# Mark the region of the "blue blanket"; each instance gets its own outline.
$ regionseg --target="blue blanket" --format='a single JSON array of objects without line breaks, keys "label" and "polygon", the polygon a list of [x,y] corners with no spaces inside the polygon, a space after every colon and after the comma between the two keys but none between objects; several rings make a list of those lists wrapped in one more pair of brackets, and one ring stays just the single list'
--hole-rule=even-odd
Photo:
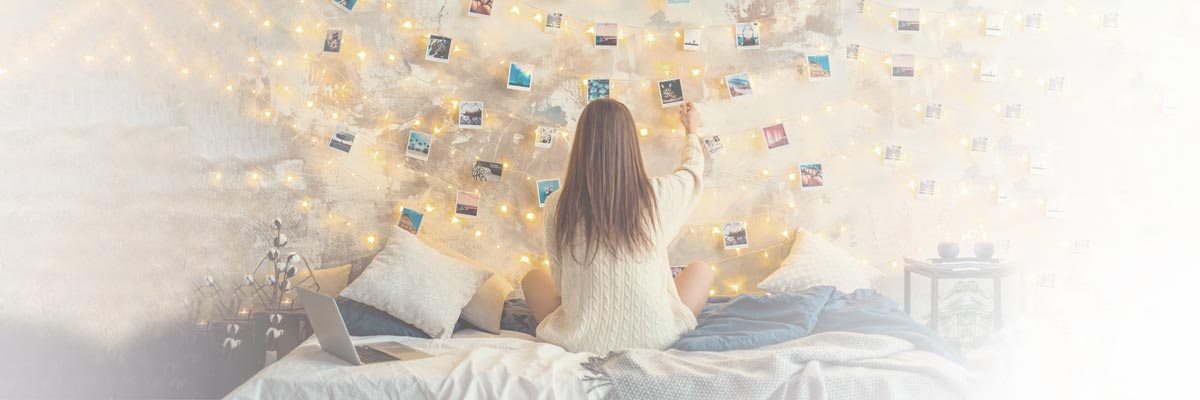
[{"label": "blue blanket", "polygon": [[701,315],[696,329],[680,338],[672,347],[676,349],[691,351],[721,351],[747,349],[783,342],[822,332],[840,331],[891,336],[911,342],[918,349],[935,353],[962,364],[963,359],[956,349],[930,329],[912,319],[892,301],[871,289],[861,289],[849,294],[842,293],[829,286],[818,286],[801,291],[769,295],[745,294],[730,298],[711,298]]}]

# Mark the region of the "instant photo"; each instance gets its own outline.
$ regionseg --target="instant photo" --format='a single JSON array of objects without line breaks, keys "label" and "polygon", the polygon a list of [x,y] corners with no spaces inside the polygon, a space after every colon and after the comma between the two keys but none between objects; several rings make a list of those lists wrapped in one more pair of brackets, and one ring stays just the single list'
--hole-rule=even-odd
[{"label": "instant photo", "polygon": [[1042,20],[1043,16],[1039,13],[1027,13],[1024,18],[1025,21],[1024,26],[1027,31],[1036,31],[1042,29]]},{"label": "instant photo", "polygon": [[748,73],[744,72],[739,74],[726,76],[725,79],[726,86],[731,99],[736,100],[744,99],[750,97],[753,93],[753,91]]},{"label": "instant photo", "polygon": [[410,131],[406,149],[406,157],[424,161],[428,160],[430,153],[432,137],[431,135],[415,131]]},{"label": "instant photo", "polygon": [[594,46],[599,49],[615,49],[618,45],[618,41],[619,25],[616,23],[596,23],[593,29],[594,31]]},{"label": "instant photo", "polygon": [[993,82],[999,79],[999,63],[994,60],[986,60],[980,63],[980,80],[984,82]]},{"label": "instant photo", "polygon": [[332,4],[336,5],[340,9],[346,12],[350,12],[355,7],[358,0],[332,0]]},{"label": "instant photo", "polygon": [[708,137],[704,138],[704,143],[708,153],[711,156],[716,156],[720,154],[724,153],[725,149],[720,136],[713,135]]},{"label": "instant photo", "polygon": [[830,61],[828,55],[813,55],[811,56],[807,56],[809,77],[809,81],[821,81],[826,80],[831,77]]},{"label": "instant photo", "polygon": [[552,179],[548,180],[540,180],[536,182],[539,205],[540,207],[544,207],[548,196],[561,188],[561,184],[559,179]]},{"label": "instant photo", "polygon": [[469,0],[468,14],[469,16],[480,17],[487,17],[491,15],[494,7],[493,0]]},{"label": "instant photo", "polygon": [[748,241],[747,224],[743,221],[731,221],[724,224],[722,228],[722,234],[724,241],[724,250],[746,248],[749,246]]},{"label": "instant photo", "polygon": [[510,63],[507,84],[507,88],[520,91],[530,91],[532,83],[532,70],[525,66],[520,65],[516,63]]},{"label": "instant photo", "polygon": [[915,78],[915,56],[912,54],[896,54],[892,56],[891,63],[892,76],[893,80],[909,80]]},{"label": "instant photo", "polygon": [[494,162],[482,161],[476,161],[472,169],[472,178],[477,181],[488,182],[498,182],[502,176],[503,172],[503,164]]},{"label": "instant photo", "polygon": [[397,226],[415,235],[418,233],[423,218],[423,214],[415,210],[407,208],[402,208],[401,214]]},{"label": "instant photo", "polygon": [[535,147],[548,149],[552,147],[556,130],[555,128],[542,126],[537,129],[535,140]]},{"label": "instant photo", "polygon": [[970,148],[971,152],[984,153],[988,151],[989,141],[988,137],[975,137],[971,139]]},{"label": "instant photo", "polygon": [[437,35],[430,35],[428,41],[427,49],[425,59],[431,61],[446,63],[450,57],[452,40],[448,37]]},{"label": "instant photo", "polygon": [[1004,36],[1004,27],[1005,19],[1003,14],[990,14],[986,16],[985,25],[985,34],[989,36]]},{"label": "instant photo", "polygon": [[484,110],[484,103],[477,101],[460,102],[458,118],[458,124],[461,129],[481,129]]},{"label": "instant photo", "polygon": [[855,60],[859,59],[860,55],[860,46],[857,44],[849,44],[846,48],[846,58]]},{"label": "instant photo", "polygon": [[924,116],[926,120],[940,120],[942,117],[942,104],[938,103],[930,103],[925,106],[925,111]]},{"label": "instant photo", "polygon": [[922,180],[919,184],[917,195],[918,199],[929,199],[933,197],[936,193],[936,182],[933,180]]},{"label": "instant photo", "polygon": [[897,30],[899,33],[912,34],[920,31],[921,12],[919,8],[902,8],[897,11]]},{"label": "instant photo", "polygon": [[339,122],[336,126],[332,137],[330,141],[329,146],[335,149],[348,153],[350,152],[356,136],[356,134],[351,131],[348,126],[343,123]]},{"label": "instant photo", "polygon": [[341,30],[334,30],[327,30],[324,43],[323,51],[330,53],[339,53],[342,45],[343,31]]},{"label": "instant photo", "polygon": [[548,13],[545,18],[544,31],[548,33],[553,33],[558,31],[562,28],[563,18],[563,13]]},{"label": "instant photo", "polygon": [[763,138],[766,143],[768,150],[773,150],[785,146],[789,144],[788,137],[783,123],[778,123],[773,125],[768,126],[761,129]]},{"label": "instant photo", "polygon": [[610,97],[611,83],[610,79],[588,79],[586,81],[587,103],[597,99]]},{"label": "instant photo", "polygon": [[1030,171],[1032,175],[1042,176],[1046,175],[1049,167],[1048,164],[1047,156],[1043,154],[1034,154],[1030,156]]},{"label": "instant photo", "polygon": [[660,103],[663,108],[675,106],[684,103],[684,95],[680,79],[672,79],[658,82],[660,98]]},{"label": "instant photo", "polygon": [[701,49],[702,42],[701,41],[701,37],[702,29],[688,28],[683,30],[683,50],[693,51],[697,51]]},{"label": "instant photo", "polygon": [[1022,115],[1022,105],[1018,103],[1012,103],[1006,105],[1004,109],[1004,118],[1008,120],[1017,120],[1021,119]]},{"label": "instant photo", "polygon": [[1062,76],[1050,77],[1047,83],[1047,91],[1052,92],[1063,92],[1065,88],[1065,77]]},{"label": "instant photo", "polygon": [[823,171],[822,164],[803,164],[799,166],[801,185],[801,190],[813,190],[818,189],[824,186],[823,177]]},{"label": "instant photo", "polygon": [[456,201],[455,214],[460,216],[471,217],[477,217],[479,211],[481,199],[481,195],[478,193],[462,191],[458,191]]},{"label": "instant photo", "polygon": [[761,47],[760,26],[759,22],[741,22],[735,24],[735,33],[736,47],[738,50],[757,49]]},{"label": "instant photo", "polygon": [[902,145],[887,145],[884,150],[883,157],[883,163],[886,165],[894,165],[899,163],[901,159],[902,155]]}]

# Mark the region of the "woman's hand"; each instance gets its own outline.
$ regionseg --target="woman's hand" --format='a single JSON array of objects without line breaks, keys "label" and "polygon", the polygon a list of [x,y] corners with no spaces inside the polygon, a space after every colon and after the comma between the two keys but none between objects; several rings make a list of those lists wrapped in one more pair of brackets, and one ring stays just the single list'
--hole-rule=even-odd
[{"label": "woman's hand", "polygon": [[704,125],[700,114],[693,102],[687,102],[679,106],[679,114],[680,120],[687,134],[697,133],[695,132]]}]

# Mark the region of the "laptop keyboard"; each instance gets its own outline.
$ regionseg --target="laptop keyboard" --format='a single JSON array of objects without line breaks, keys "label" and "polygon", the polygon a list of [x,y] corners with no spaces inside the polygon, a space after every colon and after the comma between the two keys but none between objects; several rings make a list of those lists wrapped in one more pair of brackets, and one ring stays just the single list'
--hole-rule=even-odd
[{"label": "laptop keyboard", "polygon": [[392,361],[400,360],[399,359],[389,354],[367,346],[356,346],[355,349],[361,361],[365,364]]}]

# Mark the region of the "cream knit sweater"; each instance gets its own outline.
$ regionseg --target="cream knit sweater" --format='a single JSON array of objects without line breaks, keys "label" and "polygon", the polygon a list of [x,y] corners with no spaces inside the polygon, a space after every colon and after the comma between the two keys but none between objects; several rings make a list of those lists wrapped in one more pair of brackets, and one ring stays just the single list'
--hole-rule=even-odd
[{"label": "cream knit sweater", "polygon": [[[545,318],[537,328],[536,334],[539,339],[562,346],[569,351],[603,354],[613,350],[633,348],[666,349],[682,335],[696,328],[696,318],[680,299],[669,270],[667,247],[701,198],[704,163],[701,140],[696,134],[688,134],[681,163],[673,174],[653,178],[651,182],[657,200],[660,229],[651,229],[654,247],[639,260],[622,260],[600,249],[592,265],[580,265],[568,256],[556,258],[553,223],[558,197],[552,194],[546,205],[546,225],[547,248],[550,258],[550,269],[556,289],[562,299],[561,306]],[[582,252],[583,244],[577,242],[572,248]]]}]

